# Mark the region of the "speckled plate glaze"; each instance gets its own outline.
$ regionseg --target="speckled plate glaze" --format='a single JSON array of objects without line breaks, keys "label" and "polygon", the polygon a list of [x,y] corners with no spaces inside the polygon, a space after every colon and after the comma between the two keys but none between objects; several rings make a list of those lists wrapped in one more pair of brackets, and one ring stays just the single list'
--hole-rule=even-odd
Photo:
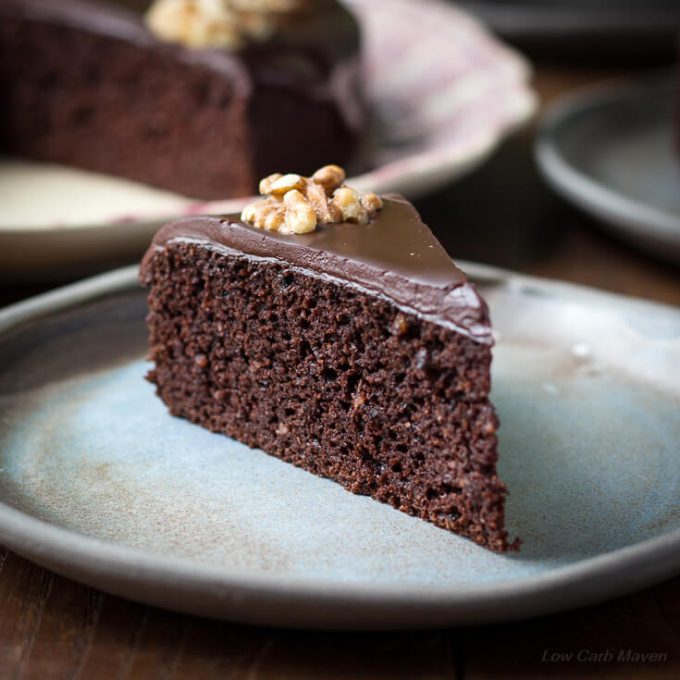
[{"label": "speckled plate glaze", "polygon": [[524,537],[520,554],[496,555],[465,540],[225,438],[170,416],[145,380],[145,300],[133,267],[119,270],[0,311],[0,542],[48,568],[111,592],[167,608],[244,622],[314,628],[407,628],[522,618],[587,604],[654,583],[680,571],[680,310],[470,265],[466,268],[488,299],[499,338],[495,352],[493,397],[502,419],[500,472],[511,490],[507,510],[510,531]]},{"label": "speckled plate glaze", "polygon": [[[351,181],[354,186],[382,193],[399,192],[412,199],[465,173],[484,161],[507,134],[530,118],[537,103],[528,82],[530,70],[522,57],[496,40],[471,16],[443,0],[346,0],[363,25],[366,93],[373,113]],[[74,268],[117,262],[141,254],[162,221],[184,214],[220,214],[240,211],[250,197],[206,203],[116,179],[57,166],[0,159],[0,278],[27,279],[73,276]]]}]

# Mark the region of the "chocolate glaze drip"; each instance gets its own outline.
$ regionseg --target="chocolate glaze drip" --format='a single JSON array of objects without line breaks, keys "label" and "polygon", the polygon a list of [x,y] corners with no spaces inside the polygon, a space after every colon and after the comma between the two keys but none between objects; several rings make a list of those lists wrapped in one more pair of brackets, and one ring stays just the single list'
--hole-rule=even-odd
[{"label": "chocolate glaze drip", "polygon": [[430,321],[448,326],[480,343],[489,344],[493,343],[487,306],[461,270],[456,266],[410,203],[398,196],[385,197],[384,206],[372,223],[365,225],[345,223],[319,226],[314,233],[299,235],[286,235],[260,230],[240,221],[239,216],[207,217],[190,217],[169,223],[159,230],[142,262],[141,275],[143,280],[155,252],[174,242],[198,242],[227,253],[279,260],[316,274],[330,276],[388,298],[405,311],[414,313]]}]

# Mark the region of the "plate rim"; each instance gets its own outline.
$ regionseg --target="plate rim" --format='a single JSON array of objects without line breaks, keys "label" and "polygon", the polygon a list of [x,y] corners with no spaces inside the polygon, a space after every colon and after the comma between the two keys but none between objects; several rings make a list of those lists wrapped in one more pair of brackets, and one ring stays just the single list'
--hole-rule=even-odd
[{"label": "plate rim", "polygon": [[[536,616],[590,604],[654,584],[680,572],[680,529],[533,576],[450,589],[437,586],[345,584],[320,580],[310,583],[301,578],[251,573],[205,564],[188,558],[170,557],[85,535],[27,514],[0,500],[0,543],[19,554],[58,573],[112,593],[168,609],[239,622],[292,628],[354,630],[426,628],[444,625],[498,622]],[[141,291],[136,264],[53,290],[0,310],[0,336],[29,321],[38,321],[58,312],[126,292]],[[459,262],[473,280],[502,285],[538,286],[559,294],[586,295],[602,304],[616,300],[665,312],[680,313],[674,307],[562,282],[522,275],[493,267]],[[163,596],[169,590],[184,597],[182,606],[169,606]]]},{"label": "plate rim", "polygon": [[680,217],[671,214],[653,205],[636,200],[614,189],[572,163],[563,152],[558,137],[561,129],[584,115],[599,111],[605,107],[627,102],[649,92],[659,93],[666,90],[673,91],[674,83],[667,70],[661,75],[633,80],[615,81],[583,88],[563,97],[550,107],[539,127],[534,145],[534,156],[543,176],[551,187],[564,198],[597,220],[599,224],[610,232],[644,247],[659,256],[680,262]]}]

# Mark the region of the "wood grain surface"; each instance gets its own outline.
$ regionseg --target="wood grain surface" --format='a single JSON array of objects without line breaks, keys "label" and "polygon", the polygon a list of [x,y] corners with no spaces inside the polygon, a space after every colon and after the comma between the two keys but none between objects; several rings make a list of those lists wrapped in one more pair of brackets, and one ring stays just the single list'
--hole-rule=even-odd
[{"label": "wood grain surface", "polygon": [[[96,591],[46,571],[0,548],[0,677],[37,680],[69,678],[104,679],[111,678],[281,680],[352,679],[439,680],[459,678],[676,678],[680,677],[680,578],[625,598],[563,614],[518,623],[437,631],[369,634],[311,633],[239,626],[157,610]],[[666,661],[629,663],[616,660],[630,651],[635,654],[666,653]],[[572,654],[571,661],[546,662],[553,654]],[[586,661],[593,655],[600,655],[602,662]]]},{"label": "wood grain surface", "polygon": [[[439,680],[459,678],[680,678],[680,578],[617,600],[562,614],[510,624],[422,632],[377,634],[309,633],[240,626],[162,611],[114,597],[45,571],[0,547],[0,680],[99,679],[119,678],[292,680],[323,679],[410,679]],[[531,129],[505,144],[493,161],[468,178],[418,203],[424,216],[453,255],[665,302],[680,306],[680,268],[653,259],[605,235],[594,223],[550,193],[538,176],[531,155]],[[537,70],[536,84],[546,102],[579,85],[626,74],[543,66]],[[16,287],[0,286],[0,304],[20,299],[44,290],[46,286]],[[633,662],[631,658],[652,653],[660,655]]]}]

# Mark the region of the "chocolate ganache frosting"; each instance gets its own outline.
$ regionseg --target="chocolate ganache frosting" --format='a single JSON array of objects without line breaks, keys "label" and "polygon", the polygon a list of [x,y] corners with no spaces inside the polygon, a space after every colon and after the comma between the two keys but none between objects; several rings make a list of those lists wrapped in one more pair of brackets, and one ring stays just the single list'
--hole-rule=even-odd
[{"label": "chocolate ganache frosting", "polygon": [[420,218],[413,206],[400,196],[384,196],[384,207],[369,224],[342,223],[321,225],[312,233],[287,235],[258,229],[241,221],[239,216],[205,217],[188,217],[165,225],[156,235],[142,262],[141,277],[143,281],[154,253],[175,242],[194,242],[227,254],[277,260],[315,275],[328,276],[385,297],[402,309],[432,322],[447,326],[481,344],[493,344],[487,305]]}]

